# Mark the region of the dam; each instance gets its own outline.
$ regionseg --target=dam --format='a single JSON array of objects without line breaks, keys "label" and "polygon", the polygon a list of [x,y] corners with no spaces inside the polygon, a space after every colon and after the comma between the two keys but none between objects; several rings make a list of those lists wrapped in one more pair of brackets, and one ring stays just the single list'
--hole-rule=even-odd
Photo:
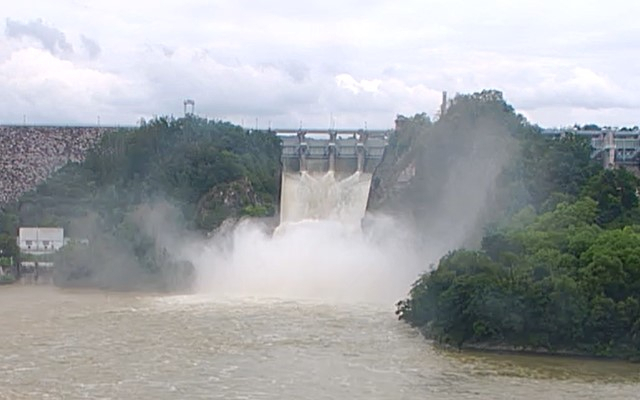
[{"label": "dam", "polygon": [[282,139],[282,170],[280,204],[280,224],[308,220],[334,220],[353,225],[359,224],[365,214],[373,173],[381,161],[387,144],[389,131],[375,130],[276,130],[276,134]]}]

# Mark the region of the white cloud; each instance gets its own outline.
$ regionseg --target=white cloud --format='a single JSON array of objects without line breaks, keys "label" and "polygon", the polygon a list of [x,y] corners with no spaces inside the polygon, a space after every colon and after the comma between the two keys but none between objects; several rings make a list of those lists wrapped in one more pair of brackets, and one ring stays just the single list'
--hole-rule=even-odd
[{"label": "white cloud", "polygon": [[[640,60],[636,47],[640,31],[634,16],[640,14],[640,4],[617,0],[606,2],[525,0],[517,2],[493,0],[480,3],[460,0],[407,1],[400,3],[385,0],[365,1],[314,0],[306,2],[278,0],[268,2],[191,0],[164,2],[114,0],[90,2],[32,0],[29,5],[16,2],[4,6],[5,36],[0,39],[0,76],[13,92],[0,99],[0,117],[4,120],[21,120],[23,112],[45,122],[94,121],[94,114],[102,113],[114,123],[133,123],[141,115],[181,113],[183,98],[195,98],[197,112],[238,122],[256,120],[292,127],[300,124],[326,126],[331,115],[346,124],[391,127],[396,113],[436,112],[442,91],[469,92],[490,88],[502,90],[515,107],[542,125],[567,125],[579,117],[597,123],[606,120],[634,121],[640,110],[640,79],[633,68]],[[50,56],[41,54],[47,48]]]},{"label": "white cloud", "polygon": [[379,92],[380,85],[382,81],[378,79],[370,80],[364,80],[358,81],[348,74],[340,74],[335,77],[335,81],[338,87],[348,90],[355,94],[362,92],[367,92],[374,93]]},{"label": "white cloud", "polygon": [[30,122],[86,123],[95,121],[98,114],[104,113],[114,120],[122,113],[131,119],[132,115],[131,110],[116,109],[110,102],[115,98],[124,103],[131,100],[131,85],[118,76],[76,65],[70,61],[57,58],[47,51],[33,48],[25,48],[13,52],[8,59],[3,60],[0,64],[0,91],[4,94],[0,111],[0,121],[7,123],[14,123],[22,120],[24,114]]}]

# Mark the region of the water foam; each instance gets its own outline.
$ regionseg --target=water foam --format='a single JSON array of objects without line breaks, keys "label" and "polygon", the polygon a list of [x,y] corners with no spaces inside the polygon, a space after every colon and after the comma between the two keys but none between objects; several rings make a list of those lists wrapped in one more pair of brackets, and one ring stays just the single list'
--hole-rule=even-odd
[{"label": "water foam", "polygon": [[389,304],[402,297],[420,270],[411,234],[390,217],[374,216],[366,231],[361,230],[361,221],[365,214],[372,174],[356,173],[341,179],[333,173],[318,174],[304,173],[283,173],[281,224],[274,232],[256,221],[248,220],[220,229],[200,250],[195,260],[199,273],[198,286],[201,292],[225,296],[290,298],[335,301],[379,302]]},{"label": "water foam", "polygon": [[[244,221],[225,233],[221,233],[212,239],[201,253],[197,263],[200,274],[199,287],[201,291],[226,295],[320,299],[342,301],[393,302],[403,295],[416,273],[416,260],[407,242],[378,235],[359,231],[335,221],[308,220],[284,225],[273,235],[263,226],[251,221]],[[378,229],[383,229],[381,220]]]},{"label": "water foam", "polygon": [[372,174],[356,172],[344,178],[337,176],[333,171],[326,173],[312,173],[306,172],[298,173],[284,172],[282,182],[281,205],[281,224],[299,222],[305,220],[334,220],[349,225],[359,224],[365,214],[372,177]]}]

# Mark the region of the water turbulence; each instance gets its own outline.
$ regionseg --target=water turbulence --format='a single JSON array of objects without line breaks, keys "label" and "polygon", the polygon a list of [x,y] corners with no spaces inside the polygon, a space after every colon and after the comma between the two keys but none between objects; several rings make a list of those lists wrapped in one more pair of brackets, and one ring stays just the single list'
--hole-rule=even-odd
[{"label": "water turbulence", "polygon": [[359,225],[365,214],[372,175],[371,173],[356,172],[342,179],[336,176],[335,172],[331,171],[324,173],[312,173],[304,171],[299,173],[284,172],[282,181],[281,214],[280,219],[282,225],[305,220],[328,220],[339,221],[344,224],[352,226]]},{"label": "water turbulence", "polygon": [[208,293],[225,295],[307,299],[330,301],[380,302],[391,304],[403,295],[417,273],[416,262],[410,235],[389,217],[375,216],[366,231],[361,228],[361,222],[365,214],[373,172],[383,152],[377,153],[377,159],[371,155],[385,145],[380,141],[369,147],[359,146],[363,139],[336,139],[335,135],[329,140],[311,141],[303,137],[284,142],[280,216],[280,225],[272,232],[264,225],[252,220],[245,220],[231,226],[223,226],[201,250],[198,260],[200,289]]}]

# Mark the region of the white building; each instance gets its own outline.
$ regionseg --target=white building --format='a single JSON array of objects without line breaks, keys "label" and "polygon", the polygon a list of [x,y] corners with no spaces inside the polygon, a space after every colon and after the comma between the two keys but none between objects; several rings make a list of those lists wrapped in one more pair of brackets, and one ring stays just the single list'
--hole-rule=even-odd
[{"label": "white building", "polygon": [[34,228],[30,227],[19,228],[18,243],[21,252],[31,254],[45,254],[52,253],[60,249],[64,244],[64,232],[63,228],[44,228],[38,227]]}]

